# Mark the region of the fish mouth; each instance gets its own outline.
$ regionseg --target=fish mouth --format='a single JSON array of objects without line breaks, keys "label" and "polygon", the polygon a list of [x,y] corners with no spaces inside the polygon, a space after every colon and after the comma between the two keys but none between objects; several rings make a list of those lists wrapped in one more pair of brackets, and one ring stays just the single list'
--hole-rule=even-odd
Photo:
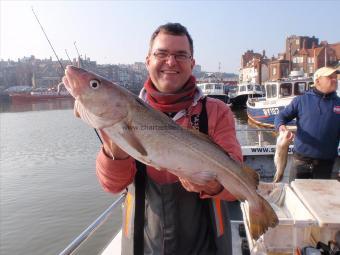
[{"label": "fish mouth", "polygon": [[76,67],[72,66],[67,66],[65,70],[65,75],[62,79],[63,82],[66,88],[72,96],[76,99],[78,98],[81,93],[81,85],[78,78],[80,76],[78,75],[82,73],[82,70]]}]

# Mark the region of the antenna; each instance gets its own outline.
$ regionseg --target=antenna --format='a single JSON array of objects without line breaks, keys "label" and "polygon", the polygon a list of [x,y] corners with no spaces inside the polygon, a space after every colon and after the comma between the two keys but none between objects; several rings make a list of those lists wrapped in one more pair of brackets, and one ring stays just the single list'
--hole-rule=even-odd
[{"label": "antenna", "polygon": [[221,82],[222,82],[222,78],[221,69],[221,62],[219,62],[218,65],[218,70],[220,81]]}]

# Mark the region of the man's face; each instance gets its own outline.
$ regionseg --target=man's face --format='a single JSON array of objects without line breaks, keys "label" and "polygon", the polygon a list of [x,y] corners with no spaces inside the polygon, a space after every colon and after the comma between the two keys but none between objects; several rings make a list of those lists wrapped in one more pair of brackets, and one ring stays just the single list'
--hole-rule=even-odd
[{"label": "man's face", "polygon": [[333,75],[327,76],[322,76],[318,78],[318,82],[317,87],[321,92],[325,93],[329,93],[333,92],[337,90],[337,74],[335,73],[331,74]]},{"label": "man's face", "polygon": [[[149,54],[146,58],[146,65],[151,79],[156,88],[161,92],[168,93],[174,93],[180,90],[188,80],[192,73],[195,62],[193,58],[182,59],[183,55],[191,56],[190,45],[188,39],[185,35],[181,36],[165,34],[161,32],[155,38]],[[162,55],[171,54],[164,59],[155,56],[155,54],[162,53]],[[177,57],[177,61],[174,55],[182,55],[182,57]]]}]

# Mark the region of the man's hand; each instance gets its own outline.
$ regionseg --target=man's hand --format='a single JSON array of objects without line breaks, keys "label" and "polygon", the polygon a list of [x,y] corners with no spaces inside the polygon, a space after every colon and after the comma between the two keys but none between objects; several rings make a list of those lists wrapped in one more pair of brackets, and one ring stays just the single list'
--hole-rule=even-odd
[{"label": "man's hand", "polygon": [[101,138],[102,138],[103,142],[103,146],[105,154],[110,157],[114,159],[120,160],[127,159],[129,156],[129,154],[128,154],[121,149],[114,143],[112,141],[108,136],[103,130],[99,130]]},{"label": "man's hand", "polygon": [[279,132],[281,132],[288,131],[287,127],[285,125],[281,125],[280,127],[279,125]]},{"label": "man's hand", "polygon": [[211,180],[202,185],[194,183],[188,179],[179,177],[179,179],[182,185],[187,191],[191,192],[195,192],[199,193],[203,191],[205,193],[211,196],[215,195],[219,193],[223,190],[223,186],[216,180]]},{"label": "man's hand", "polygon": [[279,128],[279,132],[283,132],[287,131],[288,133],[287,132],[287,137],[288,137],[290,141],[292,141],[294,137],[295,136],[293,132],[289,131],[285,125],[281,125]]}]

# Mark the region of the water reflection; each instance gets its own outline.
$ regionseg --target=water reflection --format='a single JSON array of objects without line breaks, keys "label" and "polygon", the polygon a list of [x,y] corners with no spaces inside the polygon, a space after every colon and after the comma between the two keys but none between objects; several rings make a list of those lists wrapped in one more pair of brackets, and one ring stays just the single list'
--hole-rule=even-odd
[{"label": "water reflection", "polygon": [[68,109],[72,109],[74,104],[74,99],[72,98],[64,98],[62,99],[54,99],[35,101],[12,101],[14,102],[8,101],[1,101],[0,104],[0,112],[14,112],[35,111],[53,110]]}]

